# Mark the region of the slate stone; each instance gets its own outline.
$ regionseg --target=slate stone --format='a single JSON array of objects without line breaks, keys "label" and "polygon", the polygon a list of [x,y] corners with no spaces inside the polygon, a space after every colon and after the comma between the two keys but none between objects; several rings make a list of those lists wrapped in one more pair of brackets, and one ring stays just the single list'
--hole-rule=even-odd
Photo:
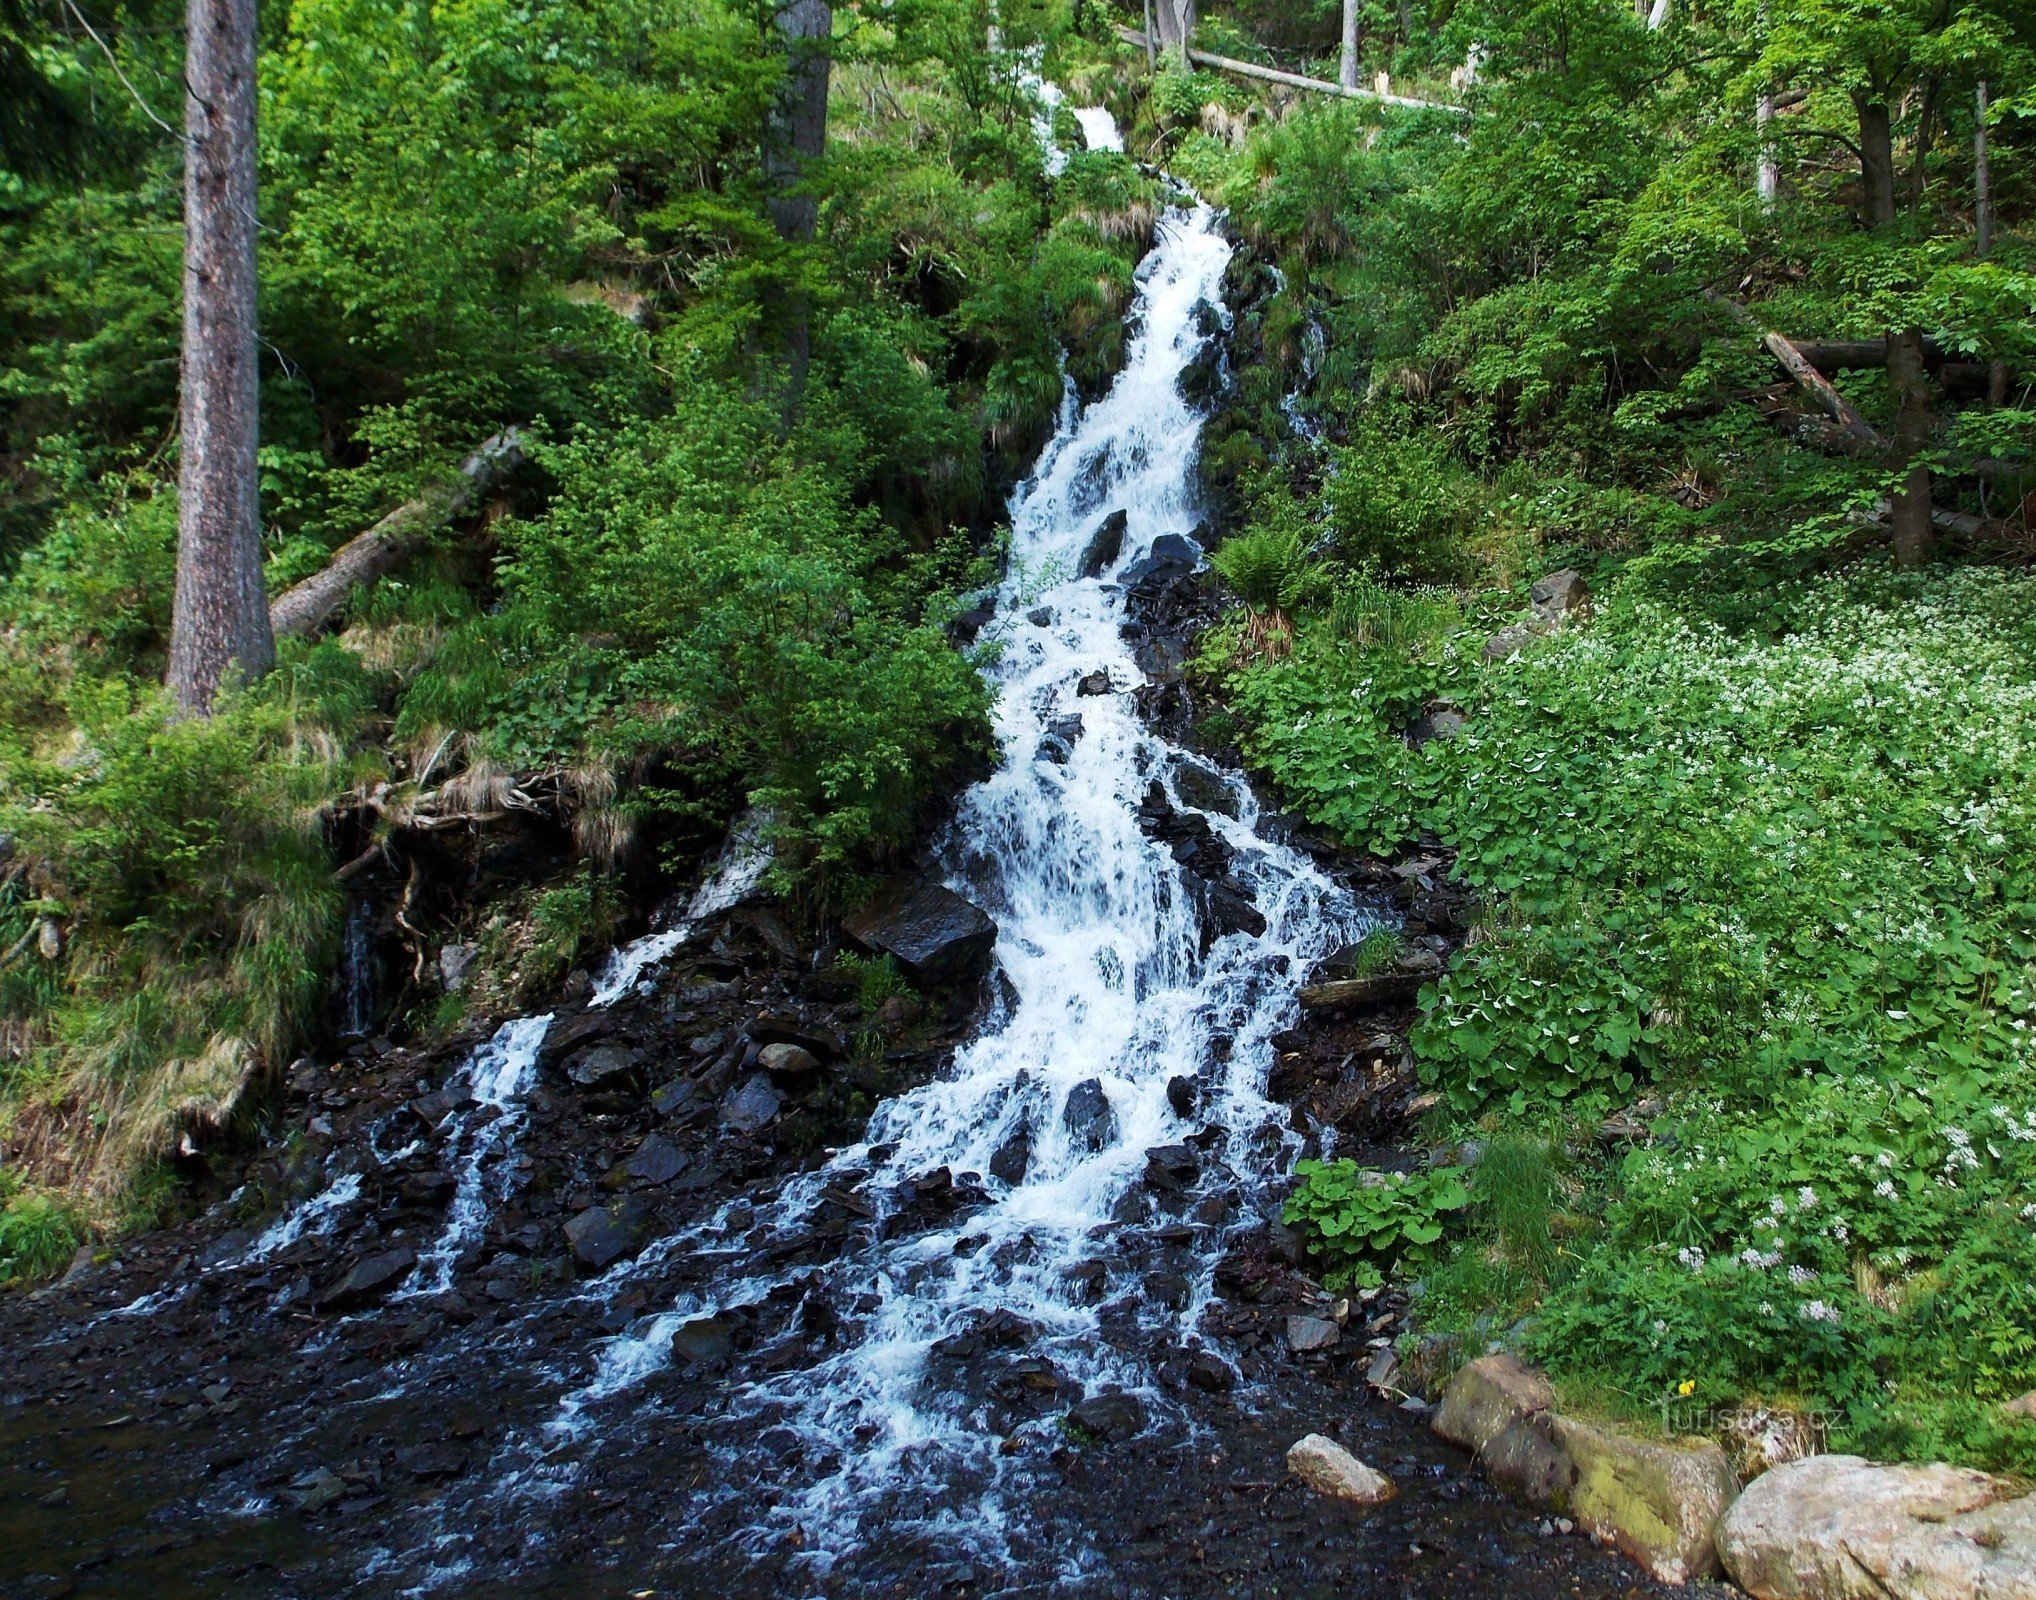
[{"label": "slate stone", "polygon": [[636,1071],[640,1057],[636,1051],[618,1045],[606,1044],[590,1049],[572,1060],[567,1067],[567,1076],[574,1084],[587,1088],[615,1088]]},{"label": "slate stone", "polygon": [[372,1255],[356,1263],[345,1276],[319,1296],[317,1303],[321,1309],[342,1310],[368,1303],[395,1289],[416,1265],[416,1253],[407,1247],[400,1246],[391,1250]]},{"label": "slate stone", "polygon": [[1119,508],[1108,514],[1086,546],[1077,564],[1077,575],[1083,578],[1096,578],[1119,559],[1128,523],[1128,512]]},{"label": "slate stone", "polygon": [[724,1125],[740,1132],[754,1134],[773,1121],[784,1105],[786,1097],[766,1075],[758,1073],[745,1080],[724,1102],[721,1119]]},{"label": "slate stone", "polygon": [[997,924],[978,907],[937,882],[896,879],[863,908],[843,918],[844,931],[866,949],[890,954],[917,978],[933,981],[960,981],[979,974],[989,958],[997,939]]},{"label": "slate stone", "polygon": [[1078,1083],[1070,1092],[1063,1110],[1063,1122],[1075,1146],[1091,1153],[1103,1149],[1114,1139],[1117,1127],[1115,1114],[1099,1079],[1092,1078]]},{"label": "slate stone", "polygon": [[570,1220],[565,1227],[566,1239],[577,1262],[596,1272],[640,1250],[647,1236],[650,1213],[648,1204],[639,1196],[628,1196],[608,1206],[591,1207]]}]

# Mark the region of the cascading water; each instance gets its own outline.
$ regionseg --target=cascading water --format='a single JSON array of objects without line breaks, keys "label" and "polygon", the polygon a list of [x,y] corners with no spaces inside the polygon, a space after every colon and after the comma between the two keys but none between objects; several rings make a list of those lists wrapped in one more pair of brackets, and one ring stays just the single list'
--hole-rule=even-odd
[{"label": "cascading water", "polygon": [[[1203,348],[1229,251],[1207,206],[1172,209],[1141,272],[1126,368],[1103,400],[1067,416],[1012,505],[1012,573],[999,596],[1001,656],[991,667],[1002,767],[965,797],[945,851],[952,882],[998,917],[1003,1010],[940,1079],[877,1108],[862,1142],[791,1185],[767,1213],[741,1202],[614,1275],[604,1293],[676,1250],[717,1252],[730,1263],[713,1297],[691,1296],[610,1343],[589,1382],[568,1395],[549,1435],[553,1454],[612,1445],[627,1423],[626,1397],[717,1311],[794,1291],[840,1319],[825,1359],[733,1388],[724,1402],[721,1492],[734,1496],[757,1469],[745,1438],[795,1439],[806,1472],[736,1538],[762,1542],[796,1528],[810,1564],[823,1573],[874,1526],[1021,1564],[1011,1492],[1026,1470],[1024,1434],[1050,1447],[1058,1416],[1010,1425],[976,1392],[936,1381],[937,1348],[1001,1313],[1062,1394],[1124,1394],[1142,1406],[1163,1405],[1151,1353],[1193,1345],[1214,1256],[1280,1162],[1287,1137],[1281,1112],[1261,1096],[1274,1033],[1293,1019],[1295,986],[1310,963],[1364,930],[1366,915],[1302,856],[1254,834],[1255,802],[1241,781],[1177,787],[1185,756],[1142,726],[1131,692],[1144,681],[1125,638],[1124,575],[1162,539],[1194,528],[1200,420],[1180,392],[1180,376]],[[1143,1225],[1148,1151],[1181,1151],[1192,1138],[1193,1256],[1187,1290],[1154,1297],[1136,1280],[1095,1291],[1102,1242]],[[1197,894],[1168,849],[1142,832],[1139,809],[1155,779],[1235,851],[1231,878],[1250,893],[1267,930],[1209,938]],[[845,1192],[869,1215],[862,1239],[825,1268],[743,1272]],[[944,1178],[965,1190],[981,1182],[980,1204],[929,1223],[913,1202]],[[1097,576],[1075,576],[1083,554],[1113,511],[1125,514],[1121,551]]]}]

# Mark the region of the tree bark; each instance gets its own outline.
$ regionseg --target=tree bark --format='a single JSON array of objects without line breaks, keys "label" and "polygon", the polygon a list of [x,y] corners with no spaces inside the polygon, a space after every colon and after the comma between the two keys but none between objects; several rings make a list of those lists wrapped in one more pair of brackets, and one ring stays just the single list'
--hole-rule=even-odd
[{"label": "tree bark", "polygon": [[1671,13],[1672,0],[1655,0],[1647,19],[1647,26],[1650,31],[1657,31],[1665,25]]},{"label": "tree bark", "polygon": [[1866,443],[1879,443],[1879,436],[1792,342],[1778,332],[1770,331],[1764,334],[1762,342],[1797,382],[1815,398],[1828,416],[1854,438]]},{"label": "tree bark", "polygon": [[1343,0],[1341,44],[1338,80],[1339,86],[1347,91],[1360,87],[1361,0]]},{"label": "tree bark", "polygon": [[326,567],[288,589],[269,608],[269,623],[276,636],[303,636],[315,633],[333,618],[354,588],[382,574],[410,556],[426,538],[502,481],[523,459],[523,437],[514,427],[487,440],[459,466],[457,475],[399,507],[338,550]]},{"label": "tree bark", "polygon": [[1975,92],[1976,122],[1974,141],[1974,171],[1976,254],[1983,259],[1990,254],[1994,229],[1993,200],[1991,182],[1988,118],[1991,103],[1988,80],[1980,79]]},{"label": "tree bark", "polygon": [[[829,0],[790,0],[776,11],[775,25],[783,39],[787,63],[786,79],[766,124],[762,164],[771,190],[768,207],[779,237],[788,242],[810,242],[816,230],[818,199],[805,185],[812,167],[824,153],[831,68],[832,7]],[[810,308],[804,295],[795,292],[782,298],[788,377],[783,416],[788,432],[801,399],[811,360]]]},{"label": "tree bark", "polygon": [[1757,157],[1756,182],[1757,197],[1764,208],[1772,208],[1778,196],[1778,167],[1770,135],[1770,128],[1775,112],[1775,99],[1771,93],[1762,93],[1756,102],[1756,124],[1759,147]]},{"label": "tree bark", "polygon": [[1156,25],[1154,11],[1154,0],[1144,0],[1144,16],[1145,30],[1144,43],[1149,69],[1156,68]]},{"label": "tree bark", "polygon": [[206,714],[230,673],[251,682],[271,669],[275,655],[264,585],[258,489],[258,375],[256,333],[256,0],[189,0],[186,69],[184,306],[180,406],[179,539],[167,684],[185,711]]},{"label": "tree bark", "polygon": [[1893,465],[1907,467],[1902,489],[1894,496],[1891,523],[1894,550],[1898,566],[1911,567],[1921,564],[1930,555],[1932,483],[1928,466],[1914,459],[1928,441],[1932,420],[1921,330],[1912,328],[1891,332],[1888,344],[1888,373],[1898,404],[1891,454]]},{"label": "tree bark", "polygon": [[[1911,327],[1888,331],[1887,370],[1897,413],[1888,463],[1902,475],[1902,486],[1894,496],[1891,523],[1893,549],[1898,566],[1913,567],[1928,559],[1932,541],[1931,476],[1927,466],[1914,460],[1929,439],[1932,417],[1922,329]],[[1854,95],[1859,124],[1862,177],[1869,216],[1876,230],[1890,232],[1898,225],[1891,120],[1886,99],[1869,95]]]},{"label": "tree bark", "polygon": [[813,237],[817,220],[817,198],[800,188],[809,167],[824,153],[831,64],[832,7],[828,0],[791,0],[776,12],[776,26],[784,42],[788,69],[780,97],[767,122],[763,165],[773,191],[768,205],[780,238],[803,241]]},{"label": "tree bark", "polygon": [[1196,20],[1196,0],[1155,0],[1160,42],[1165,51],[1174,56],[1182,70],[1189,70],[1191,42]]}]

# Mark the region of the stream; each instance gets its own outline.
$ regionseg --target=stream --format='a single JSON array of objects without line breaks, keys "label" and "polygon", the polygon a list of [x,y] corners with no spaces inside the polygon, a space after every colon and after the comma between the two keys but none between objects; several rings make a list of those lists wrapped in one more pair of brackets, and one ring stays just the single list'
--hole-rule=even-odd
[{"label": "stream", "polygon": [[[1302,979],[1379,917],[1298,851],[1263,835],[1251,789],[1157,736],[1139,717],[1126,594],[1158,562],[1196,562],[1198,417],[1179,382],[1225,319],[1220,286],[1231,251],[1213,211],[1190,201],[1169,211],[1139,272],[1126,365],[1107,394],[1084,408],[1069,394],[1057,432],[1011,502],[1012,557],[990,629],[999,768],[963,797],[938,853],[948,884],[997,920],[995,1001],[940,1072],[875,1106],[859,1142],[754,1180],[707,1182],[685,1222],[592,1278],[536,1288],[541,1227],[521,1221],[533,1139],[558,1115],[541,1069],[551,1015],[508,1021],[451,1076],[434,1156],[420,1157],[400,1111],[327,1160],[323,1185],[259,1234],[196,1256],[145,1293],[107,1289],[92,1314],[17,1309],[0,1394],[0,1595],[438,1594],[775,1595],[1623,1594],[1652,1591],[1616,1561],[1495,1500],[1417,1416],[1372,1399],[1349,1367],[1283,1366],[1224,1339],[1218,1264],[1271,1213],[1299,1137],[1264,1086]],[[656,973],[758,884],[763,855],[740,831],[684,914],[616,955],[584,1010],[653,1003]],[[1283,1448],[1307,1431],[1335,1431],[1403,1484],[1394,1505],[1364,1514],[1315,1500],[1283,1477]],[[365,1251],[398,1286],[355,1310],[297,1264],[340,1249]],[[1220,884],[1190,871],[1148,828],[1155,805],[1214,834],[1225,862]],[[418,1193],[439,1209],[430,1229],[406,1221]]]}]

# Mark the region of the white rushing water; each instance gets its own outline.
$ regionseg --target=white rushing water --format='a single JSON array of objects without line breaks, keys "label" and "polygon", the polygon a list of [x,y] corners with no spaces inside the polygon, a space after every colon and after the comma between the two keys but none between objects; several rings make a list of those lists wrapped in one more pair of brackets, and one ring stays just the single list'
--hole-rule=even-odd
[{"label": "white rushing water", "polygon": [[538,1057],[552,1013],[507,1021],[471,1058],[466,1071],[474,1105],[462,1113],[447,1143],[447,1157],[456,1175],[456,1187],[438,1238],[419,1258],[418,1270],[405,1293],[443,1293],[451,1287],[458,1258],[485,1227],[491,1207],[488,1181],[513,1143],[526,1117],[525,1099],[535,1075]]},{"label": "white rushing water", "polygon": [[[1252,1200],[1285,1162],[1284,1112],[1261,1096],[1276,1033],[1296,1016],[1294,989],[1312,962],[1365,930],[1367,917],[1302,855],[1256,836],[1251,792],[1235,778],[1193,785],[1268,929],[1206,941],[1195,897],[1170,851],[1140,830],[1139,804],[1156,778],[1183,812],[1197,809],[1175,784],[1183,754],[1143,727],[1131,694],[1144,680],[1125,637],[1123,574],[1161,539],[1196,527],[1200,419],[1180,393],[1180,376],[1203,348],[1230,250],[1206,206],[1172,209],[1140,271],[1127,365],[1108,395],[1082,411],[1070,401],[1060,430],[1012,501],[1012,575],[999,596],[1001,656],[990,668],[1002,766],[963,799],[947,850],[953,885],[995,914],[1005,1007],[942,1078],[879,1106],[862,1142],[786,1188],[760,1216],[745,1202],[654,1252],[727,1250],[730,1264],[710,1303],[694,1295],[605,1346],[590,1380],[566,1397],[551,1436],[560,1443],[597,1437],[603,1411],[662,1367],[687,1323],[798,1281],[848,1309],[840,1340],[816,1365],[752,1380],[729,1398],[729,1420],[792,1430],[816,1468],[747,1533],[762,1541],[795,1526],[819,1572],[879,1522],[994,1555],[1023,1506],[1004,1497],[1024,1468],[971,1401],[930,1370],[930,1346],[996,1310],[1016,1313],[1037,1331],[1026,1347],[1088,1393],[1115,1386],[1163,1404],[1142,1345],[1192,1346],[1222,1228],[1210,1215],[1248,1224]],[[1103,1306],[1067,1276],[1141,1219],[1146,1152],[1200,1131],[1203,1194],[1217,1197],[1199,1232],[1198,1279],[1184,1305],[1147,1304],[1137,1281],[1113,1281]],[[797,1238],[831,1187],[854,1187],[879,1224],[832,1264],[771,1273],[754,1267],[758,1239]],[[895,1218],[913,1179],[940,1168],[982,1175],[987,1201],[953,1217]],[[1119,509],[1127,519],[1121,554],[1098,578],[1073,575],[1097,530]],[[1177,1075],[1199,1080],[1199,1103],[1184,1118],[1167,1093]],[[1104,1314],[1141,1329],[1140,1341],[1109,1338]],[[1077,684],[1100,670],[1114,692],[1082,696]],[[1030,1150],[1021,1175],[1008,1156],[1021,1142]]]},{"label": "white rushing water", "polygon": [[670,928],[646,935],[613,952],[589,1003],[592,1008],[608,1007],[641,982],[647,973],[685,944],[705,921],[735,907],[754,893],[773,859],[768,837],[772,820],[768,812],[753,809],[736,820],[711,868],[679,919]]}]

